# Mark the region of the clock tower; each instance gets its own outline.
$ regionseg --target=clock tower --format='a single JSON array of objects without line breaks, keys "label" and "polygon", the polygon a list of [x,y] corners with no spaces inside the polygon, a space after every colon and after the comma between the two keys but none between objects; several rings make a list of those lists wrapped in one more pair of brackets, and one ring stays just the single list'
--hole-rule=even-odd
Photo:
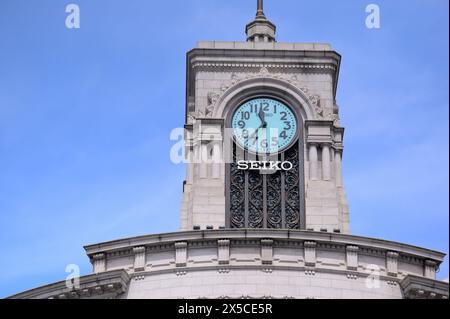
[{"label": "clock tower", "polygon": [[276,27],[264,15],[263,1],[259,0],[256,17],[246,28],[247,39],[243,42],[201,42],[187,54],[187,72],[185,146],[187,169],[181,212],[182,231],[159,234],[151,234],[84,246],[93,268],[93,273],[79,278],[78,288],[63,281],[26,291],[9,297],[15,299],[65,299],[70,298],[93,299],[101,298],[122,299],[395,299],[408,298],[448,299],[448,283],[436,280],[436,273],[445,257],[444,253],[397,242],[349,235],[349,212],[342,180],[341,168],[344,130],[340,124],[336,94],[341,57],[327,44],[276,42]]},{"label": "clock tower", "polygon": [[342,164],[344,131],[339,122],[339,108],[336,101],[341,56],[327,44],[307,43],[281,43],[276,41],[276,26],[265,17],[262,0],[258,0],[256,18],[246,26],[246,42],[199,42],[196,48],[187,53],[187,77],[185,134],[187,169],[181,212],[182,230],[232,228],[292,229],[339,233],[349,233],[349,211],[342,179]]}]

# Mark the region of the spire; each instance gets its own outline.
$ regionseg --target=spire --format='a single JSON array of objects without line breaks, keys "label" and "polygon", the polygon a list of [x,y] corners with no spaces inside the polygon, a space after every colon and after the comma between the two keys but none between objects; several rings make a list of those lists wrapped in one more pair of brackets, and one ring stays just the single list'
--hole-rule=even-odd
[{"label": "spire", "polygon": [[257,0],[257,11],[255,20],[247,25],[246,28],[247,41],[256,42],[276,42],[275,36],[276,30],[276,26],[267,19],[264,13],[263,0]]},{"label": "spire", "polygon": [[266,19],[266,18],[263,11],[263,0],[257,0],[257,10],[256,19],[262,19],[260,18],[265,19]]}]

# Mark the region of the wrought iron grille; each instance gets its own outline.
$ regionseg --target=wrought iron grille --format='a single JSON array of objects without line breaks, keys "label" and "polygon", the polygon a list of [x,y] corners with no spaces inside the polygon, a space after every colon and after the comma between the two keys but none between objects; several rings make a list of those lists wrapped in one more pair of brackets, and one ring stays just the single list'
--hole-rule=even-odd
[{"label": "wrought iron grille", "polygon": [[[237,145],[233,144],[233,163],[228,164],[227,182],[228,188],[227,196],[228,226],[232,228],[261,228],[284,229],[304,229],[304,210],[303,161],[301,145],[298,141],[289,149],[283,153],[278,155],[275,160],[288,161],[294,165],[290,171],[280,171],[264,174],[256,170],[239,170],[237,164],[238,160],[248,160],[248,154]],[[263,159],[256,157],[257,161]]]}]

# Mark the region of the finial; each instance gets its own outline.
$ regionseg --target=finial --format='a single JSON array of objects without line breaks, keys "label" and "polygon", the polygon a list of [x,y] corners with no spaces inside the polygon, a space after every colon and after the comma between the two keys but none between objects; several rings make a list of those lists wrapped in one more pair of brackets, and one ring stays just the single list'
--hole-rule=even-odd
[{"label": "finial", "polygon": [[264,14],[263,5],[263,0],[257,0],[257,11],[256,18],[264,18],[264,19],[266,18]]},{"label": "finial", "polygon": [[276,26],[265,17],[263,5],[263,0],[257,0],[257,11],[255,20],[247,25],[246,28],[247,41],[256,42],[276,42],[275,36],[276,30]]}]

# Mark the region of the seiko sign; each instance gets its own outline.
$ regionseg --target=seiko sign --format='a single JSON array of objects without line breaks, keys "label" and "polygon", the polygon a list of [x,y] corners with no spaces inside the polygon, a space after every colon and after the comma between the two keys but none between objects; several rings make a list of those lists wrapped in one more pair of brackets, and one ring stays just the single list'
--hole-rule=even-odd
[{"label": "seiko sign", "polygon": [[293,164],[291,162],[287,161],[282,162],[280,161],[246,161],[242,160],[237,162],[238,168],[240,170],[249,170],[272,171],[281,171],[279,170],[287,171],[291,170],[293,168]]}]

